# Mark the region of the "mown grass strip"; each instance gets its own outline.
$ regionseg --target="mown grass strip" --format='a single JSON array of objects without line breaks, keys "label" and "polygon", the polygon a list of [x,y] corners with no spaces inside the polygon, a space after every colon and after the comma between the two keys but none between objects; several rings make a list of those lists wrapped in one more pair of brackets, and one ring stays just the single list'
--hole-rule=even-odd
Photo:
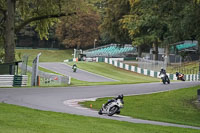
[{"label": "mown grass strip", "polygon": [[23,55],[29,55],[28,64],[30,66],[32,66],[33,59],[37,56],[37,54],[41,53],[41,55],[39,61],[42,62],[63,62],[64,60],[73,58],[72,56],[73,50],[69,49],[70,50],[49,50],[33,49],[16,49],[16,56],[17,60],[21,60]]},{"label": "mown grass strip", "polygon": [[[122,115],[130,116],[136,118],[146,119],[151,120],[167,122],[174,123],[183,124],[187,125],[198,126],[200,127],[200,109],[195,103],[196,98],[197,100],[197,90],[200,86],[196,86],[198,87],[194,87],[176,90],[165,92],[153,94],[146,95],[132,96],[125,96],[124,99],[125,104],[124,109],[120,110]],[[105,98],[101,99],[98,99],[94,102],[90,101],[82,103],[81,104],[87,107],[89,107],[91,103],[92,104],[94,109],[100,109],[103,103],[106,103],[109,98]]]},{"label": "mown grass strip", "polygon": [[131,123],[112,120],[80,116],[63,113],[59,113],[46,111],[41,111],[33,109],[0,103],[0,132],[3,133],[106,133],[104,132],[114,133],[118,132],[123,133],[175,133],[199,133],[199,130],[181,128],[173,127],[168,127],[152,125],[140,124],[135,124]]},{"label": "mown grass strip", "polygon": [[[118,82],[110,82],[105,84],[127,84],[142,83],[159,82],[160,80],[160,79],[149,77],[151,76],[144,76],[144,75],[129,71],[122,69],[116,67],[105,63],[87,62],[77,62],[78,70],[79,68],[93,73],[94,73],[113,79],[118,80]],[[67,63],[71,65],[74,64],[72,63],[74,62]]]}]

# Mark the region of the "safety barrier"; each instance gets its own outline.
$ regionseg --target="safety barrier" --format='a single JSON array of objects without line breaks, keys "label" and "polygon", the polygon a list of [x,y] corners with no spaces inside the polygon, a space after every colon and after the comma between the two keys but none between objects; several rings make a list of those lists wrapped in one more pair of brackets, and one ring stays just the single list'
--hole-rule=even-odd
[{"label": "safety barrier", "polygon": [[[157,78],[160,78],[159,74],[160,72],[155,71],[147,69],[143,69],[139,67],[134,66],[120,62],[119,60],[114,60],[111,58],[105,58],[105,63],[107,63],[120,68],[130,71],[145,75]],[[200,74],[188,74],[183,76],[186,76],[184,77],[186,81],[196,81],[200,80]],[[174,74],[167,73],[167,74],[171,80],[177,80],[176,75]]]},{"label": "safety barrier", "polygon": [[[40,71],[39,69],[38,74],[39,78],[40,76],[40,85],[43,86],[57,85],[66,84],[71,84],[71,77],[69,76],[63,76],[59,75],[46,72]],[[27,71],[32,73],[32,67],[28,66],[27,67]]]},{"label": "safety barrier", "polygon": [[22,86],[26,86],[28,82],[28,76],[26,75],[0,75],[0,87],[9,87]]}]

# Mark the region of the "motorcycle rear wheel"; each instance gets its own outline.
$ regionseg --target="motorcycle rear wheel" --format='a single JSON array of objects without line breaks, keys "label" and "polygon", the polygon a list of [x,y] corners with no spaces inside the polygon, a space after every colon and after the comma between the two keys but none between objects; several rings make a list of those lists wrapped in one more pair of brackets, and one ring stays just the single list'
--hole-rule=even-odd
[{"label": "motorcycle rear wheel", "polygon": [[114,106],[110,108],[108,114],[108,116],[111,116],[115,114],[119,109],[119,107],[115,106]]}]

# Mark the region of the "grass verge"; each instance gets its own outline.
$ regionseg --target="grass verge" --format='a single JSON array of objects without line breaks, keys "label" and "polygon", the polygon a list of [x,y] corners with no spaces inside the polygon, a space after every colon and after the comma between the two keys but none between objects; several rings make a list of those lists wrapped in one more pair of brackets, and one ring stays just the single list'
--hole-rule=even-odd
[{"label": "grass verge", "polygon": [[39,61],[42,62],[63,62],[64,60],[73,58],[72,56],[73,50],[69,49],[70,50],[49,50],[33,49],[16,49],[16,56],[17,60],[21,60],[21,59],[24,54],[29,55],[28,64],[30,66],[32,66],[33,59],[37,56],[37,54],[41,53],[41,55]]},{"label": "grass verge", "polygon": [[[153,94],[146,95],[132,96],[125,96],[124,99],[125,105],[124,109],[121,110],[121,115],[132,116],[130,117],[145,119],[159,121],[174,123],[183,124],[187,125],[198,126],[200,127],[200,110],[196,105],[194,101],[197,99],[197,90],[200,86],[196,86],[198,87],[194,87],[176,90],[165,92]],[[102,99],[98,99],[94,102],[90,101],[81,103],[83,105],[87,107],[89,107],[91,103],[95,109],[100,109],[102,105],[102,104],[107,102],[108,98],[104,98]]]},{"label": "grass verge", "polygon": [[[118,68],[109,64],[104,63],[88,62],[78,62],[76,63],[78,67],[78,68],[100,75],[113,79],[118,80],[117,82],[110,82],[96,83],[92,83],[93,85],[98,84],[126,84],[143,83],[157,82],[161,81],[159,79],[148,76],[144,76],[144,75],[133,72]],[[72,65],[73,63],[74,62],[70,62],[69,65]]]},{"label": "grass verge", "polygon": [[189,129],[174,127],[168,127],[152,125],[140,124],[136,124],[125,122],[96,118],[80,116],[67,114],[63,113],[59,113],[46,111],[41,111],[33,109],[0,103],[0,132],[3,133],[106,133],[104,132],[114,133],[118,132],[123,133],[156,133],[154,132],[163,133],[178,133],[182,132],[187,133],[198,133],[200,130]]}]

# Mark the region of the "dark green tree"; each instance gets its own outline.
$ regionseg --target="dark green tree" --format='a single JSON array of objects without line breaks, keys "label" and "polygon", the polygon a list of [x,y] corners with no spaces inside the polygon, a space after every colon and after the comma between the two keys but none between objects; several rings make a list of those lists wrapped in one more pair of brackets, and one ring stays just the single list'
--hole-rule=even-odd
[{"label": "dark green tree", "polygon": [[105,9],[106,14],[104,15],[102,24],[100,26],[101,36],[104,42],[123,43],[130,43],[130,41],[127,30],[122,28],[121,24],[120,23],[120,19],[125,15],[129,14],[130,10],[129,0],[108,0],[106,4],[106,11]]},{"label": "dark green tree", "polygon": [[[146,45],[144,44],[152,45],[154,48],[155,58],[157,61],[158,57],[158,47],[167,32],[167,24],[165,21],[164,17],[158,14],[159,10],[159,3],[156,2],[158,1],[152,0],[148,0],[144,1],[140,0],[136,1],[132,1],[130,0],[131,10],[129,15],[125,15],[121,21],[122,24],[124,29],[127,29],[130,37],[132,41],[132,44],[137,46],[140,48],[140,45]],[[141,54],[141,50],[140,50],[139,51],[139,55]]]},{"label": "dark green tree", "polygon": [[[3,32],[5,36],[3,36],[5,53],[5,62],[13,62],[15,59],[15,43],[16,33],[20,31],[23,27],[29,24],[30,25],[35,27],[35,29],[39,34],[41,38],[43,38],[47,39],[48,31],[49,28],[56,22],[57,22],[59,17],[73,14],[72,10],[73,0],[72,1],[60,0],[41,0],[43,1],[35,0],[1,0],[0,3],[0,11],[4,22],[2,32]],[[69,7],[67,12],[67,10],[63,10],[63,6],[68,7]]]}]

